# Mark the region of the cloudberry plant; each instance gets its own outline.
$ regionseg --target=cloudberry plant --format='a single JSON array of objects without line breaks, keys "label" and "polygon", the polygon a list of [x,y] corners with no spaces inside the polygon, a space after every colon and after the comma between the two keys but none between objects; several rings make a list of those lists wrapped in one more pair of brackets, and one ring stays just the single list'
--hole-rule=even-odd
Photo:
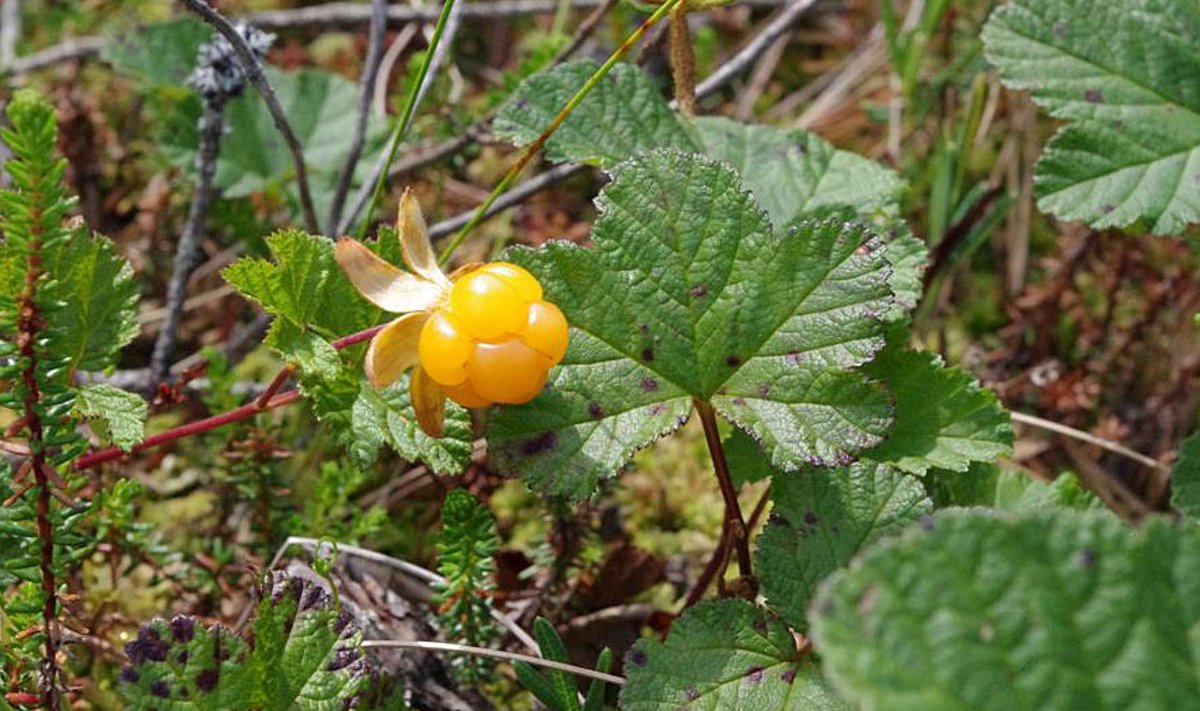
[{"label": "cloudberry plant", "polygon": [[363,366],[374,388],[391,386],[408,368],[415,368],[410,381],[411,398],[420,427],[434,438],[442,435],[444,423],[444,401],[447,396],[464,407],[481,408],[497,403],[520,404],[532,400],[544,387],[549,370],[561,360],[567,349],[568,331],[566,319],[555,305],[542,299],[543,290],[537,279],[522,267],[502,262],[484,265],[466,265],[447,277],[437,264],[420,209],[411,191],[403,194],[396,225],[404,260],[411,273],[398,269],[355,240],[341,239],[336,247],[336,259],[351,282],[371,302],[388,311],[403,314],[382,328],[371,340]]}]

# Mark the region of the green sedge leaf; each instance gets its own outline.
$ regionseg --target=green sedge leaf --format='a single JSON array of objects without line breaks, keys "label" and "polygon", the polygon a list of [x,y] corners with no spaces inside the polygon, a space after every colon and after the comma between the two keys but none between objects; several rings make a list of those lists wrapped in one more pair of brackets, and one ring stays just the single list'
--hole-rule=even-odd
[{"label": "green sedge leaf", "polygon": [[1192,601],[1200,598],[1200,530],[1153,517],[1138,531],[1105,513],[1086,513],[1059,509],[1015,516],[951,510],[871,549],[851,568],[833,575],[822,588],[813,607],[812,630],[825,670],[840,692],[867,711],[959,711],[1103,711],[1188,708],[1200,695],[1200,677],[1193,655],[1200,610]]},{"label": "green sedge leaf", "polygon": [[892,302],[882,241],[861,225],[839,221],[801,222],[777,232],[730,168],[700,156],[657,150],[619,166],[597,202],[601,215],[593,230],[594,249],[554,243],[541,250],[513,250],[507,256],[539,276],[549,300],[560,306],[571,325],[571,344],[561,366],[552,373],[550,387],[528,405],[501,408],[489,422],[488,436],[496,463],[542,489],[579,497],[589,495],[598,479],[613,475],[636,451],[679,426],[690,413],[693,400],[709,401],[720,414],[760,441],[774,466],[792,471],[804,464],[845,464],[857,452],[880,443],[892,420],[888,396],[855,370],[884,345],[882,319]]},{"label": "green sedge leaf", "polygon": [[1052,139],[1034,175],[1040,207],[1062,219],[1086,221],[1095,228],[1124,227],[1146,220],[1156,235],[1176,234],[1200,219],[1200,92],[1195,79],[1200,73],[1200,4],[1195,0],[1016,0],[994,12],[983,32],[987,55],[1010,87],[1032,90],[1034,99],[1053,116],[1070,122]]},{"label": "green sedge leaf", "polygon": [[896,532],[932,511],[932,504],[926,496],[920,481],[886,465],[863,461],[838,469],[810,469],[794,474],[777,474],[772,481],[773,508],[769,523],[759,539],[756,568],[767,604],[794,628],[801,631],[807,630],[807,609],[815,595],[818,584],[834,571],[843,567],[864,548],[885,535]]},{"label": "green sedge leaf", "polygon": [[145,422],[148,415],[148,405],[140,396],[106,384],[94,384],[79,389],[76,394],[75,406],[80,415],[86,418],[103,420],[107,425],[108,432],[114,444],[123,450],[128,451],[144,439]]},{"label": "green sedge leaf", "polygon": [[625,711],[671,711],[682,708],[710,711],[733,708],[742,711],[850,711],[848,707],[830,691],[812,660],[799,657],[792,633],[783,623],[747,602],[733,599],[701,603],[689,609],[675,622],[665,642],[643,639],[626,655],[624,670],[628,681],[620,693],[620,707]]}]

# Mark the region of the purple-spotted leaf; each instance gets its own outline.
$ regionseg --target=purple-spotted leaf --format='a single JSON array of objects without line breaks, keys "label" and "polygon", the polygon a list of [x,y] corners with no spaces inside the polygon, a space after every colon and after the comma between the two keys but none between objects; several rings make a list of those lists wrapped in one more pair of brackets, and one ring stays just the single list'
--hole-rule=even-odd
[{"label": "purple-spotted leaf", "polygon": [[274,572],[265,581],[250,641],[220,625],[208,627],[189,616],[178,616],[171,620],[155,619],[142,627],[136,640],[125,647],[130,663],[120,673],[120,688],[128,708],[134,711],[167,708],[179,711],[312,711],[353,708],[368,681],[368,669],[359,645],[361,633],[346,614],[337,612],[325,590],[313,583]]},{"label": "purple-spotted leaf", "polygon": [[815,594],[817,585],[831,573],[844,566],[867,545],[884,536],[896,532],[932,510],[932,503],[927,497],[920,481],[889,466],[861,460],[843,469],[810,469],[795,475],[779,474],[773,478],[771,493],[774,504],[768,525],[759,538],[756,569],[767,604],[795,629],[803,631],[807,628],[807,609]]},{"label": "purple-spotted leaf", "polygon": [[1200,222],[1200,51],[1200,1],[1183,0],[1017,0],[996,10],[982,32],[987,54],[1009,88],[1031,90],[1034,100],[1053,116],[1068,122],[1049,144],[1035,172],[1035,190],[1041,208],[1067,220],[1085,220],[1094,228],[1123,227],[1142,222],[1159,235],[1179,234],[1191,223]]},{"label": "purple-spotted leaf", "polygon": [[736,709],[740,711],[848,711],[850,707],[835,696],[823,680],[812,659],[797,650],[795,639],[785,624],[745,601],[733,599],[701,603],[686,611],[673,626],[666,641],[642,640],[627,654],[624,667],[627,680],[619,698],[622,711],[656,711]]},{"label": "purple-spotted leaf", "polygon": [[637,451],[687,419],[694,399],[709,402],[721,414],[760,442],[775,467],[793,471],[805,464],[841,464],[881,441],[892,420],[889,396],[856,370],[884,345],[882,318],[893,302],[883,242],[862,224],[839,220],[801,221],[777,230],[731,168],[701,156],[660,149],[614,168],[612,181],[597,200],[601,215],[594,228],[592,249],[557,242],[541,250],[513,250],[508,256],[536,274],[571,325],[571,344],[561,366],[552,373],[549,387],[529,405],[501,408],[489,422],[488,439],[500,468],[521,472],[533,486],[556,493],[587,497],[598,479],[612,475]]}]

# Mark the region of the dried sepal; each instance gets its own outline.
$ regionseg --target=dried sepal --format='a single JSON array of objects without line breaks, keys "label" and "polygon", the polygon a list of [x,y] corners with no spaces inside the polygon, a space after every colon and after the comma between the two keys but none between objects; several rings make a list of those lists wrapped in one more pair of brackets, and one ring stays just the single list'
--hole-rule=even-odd
[{"label": "dried sepal", "polygon": [[381,258],[360,242],[347,238],[338,240],[335,250],[335,257],[349,280],[364,297],[384,310],[394,313],[405,313],[426,310],[436,304],[443,292],[443,287],[435,283],[401,270]]},{"label": "dried sepal", "polygon": [[386,387],[398,380],[405,371],[418,363],[418,339],[428,316],[424,311],[404,315],[388,324],[373,337],[368,348],[364,363],[364,370],[372,386],[378,389]]}]

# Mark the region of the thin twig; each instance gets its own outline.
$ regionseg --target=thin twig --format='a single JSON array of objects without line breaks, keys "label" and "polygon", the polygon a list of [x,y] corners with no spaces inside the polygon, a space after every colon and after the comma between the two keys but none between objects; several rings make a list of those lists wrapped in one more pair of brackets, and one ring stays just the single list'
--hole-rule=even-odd
[{"label": "thin twig", "polygon": [[[505,192],[495,198],[479,218],[482,220],[522,202],[534,194],[550,187],[568,177],[582,171],[588,167],[582,164],[564,163],[549,169]],[[471,210],[430,226],[428,232],[431,239],[443,237],[463,228],[476,216],[477,211]]]},{"label": "thin twig", "polygon": [[[445,583],[445,579],[437,573],[407,561],[372,550],[345,543],[332,544],[339,555],[348,554],[386,566],[430,585],[440,585]],[[268,570],[274,569],[279,563],[289,547],[294,545],[316,552],[323,546],[331,545],[330,542],[307,537],[289,536],[279,548],[268,566]],[[539,650],[535,640],[510,618],[493,608],[491,612],[493,618],[527,648],[535,652]]]},{"label": "thin twig", "polygon": [[740,121],[750,121],[754,116],[754,108],[765,91],[781,60],[789,42],[789,37],[783,36],[771,45],[755,65],[751,72],[747,87],[742,91],[733,115]]},{"label": "thin twig", "polygon": [[287,118],[272,87],[266,77],[262,66],[239,32],[226,18],[216,11],[204,0],[182,0],[185,4],[227,39],[237,53],[247,80],[254,85],[266,105],[276,127],[287,145],[293,161],[303,217],[307,229],[315,235],[320,229],[311,195],[302,147]]},{"label": "thin twig", "polygon": [[819,1],[817,0],[795,0],[788,4],[739,52],[723,64],[711,75],[699,84],[696,88],[697,97],[703,97],[728,83],[736,76],[745,71],[781,37],[788,32],[799,19]]},{"label": "thin twig", "polygon": [[558,55],[554,58],[553,65],[561,64],[575,54],[594,33],[603,19],[617,4],[620,0],[604,0],[579,25],[569,44],[560,51]]},{"label": "thin twig", "polygon": [[413,115],[408,116],[408,123],[410,127],[416,110],[422,105],[433,83],[442,67],[446,62],[461,26],[462,16],[462,3],[454,2],[449,9],[449,13],[446,18],[443,38],[439,41],[437,37],[437,28],[428,36],[429,50],[432,54],[428,69],[421,78]]},{"label": "thin twig", "polygon": [[686,610],[699,602],[720,572],[726,568],[729,550],[727,528],[723,525],[718,541],[708,561],[697,580],[687,594],[683,608]]},{"label": "thin twig", "polygon": [[141,443],[131,448],[128,452],[115,447],[90,453],[82,456],[73,463],[72,468],[78,472],[122,457],[128,454],[137,453],[229,424],[247,419],[261,413],[298,401],[301,395],[298,390],[292,390],[275,397],[264,406],[260,406],[257,400],[228,412],[174,428],[147,438]]},{"label": "thin twig", "polygon": [[1135,451],[1118,443],[1075,428],[1035,416],[1017,412],[1009,412],[1013,421],[1035,427],[1079,440],[1099,447],[1137,462],[1150,468],[1162,471],[1169,471],[1168,466],[1148,456]]},{"label": "thin twig", "polygon": [[372,0],[372,17],[369,34],[367,54],[360,82],[360,96],[359,109],[352,141],[336,186],[329,212],[326,231],[331,234],[336,232],[348,192],[361,155],[370,113],[372,96],[374,91],[375,80],[380,68],[386,30],[387,0]]},{"label": "thin twig", "polygon": [[200,247],[210,204],[215,194],[214,180],[221,139],[224,127],[224,111],[225,99],[221,96],[207,97],[203,104],[203,112],[200,121],[200,144],[196,159],[197,183],[189,209],[186,222],[177,245],[172,275],[167,289],[165,318],[155,342],[149,371],[156,380],[163,381],[168,377],[184,310],[188,281],[199,260]]},{"label": "thin twig", "polygon": [[625,685],[625,678],[569,664],[527,655],[499,650],[450,643],[415,640],[411,641],[387,640],[367,640],[361,643],[363,648],[385,648],[412,649],[474,655],[512,662],[523,662],[533,665],[561,671],[618,685]]},{"label": "thin twig", "polygon": [[[300,399],[299,391],[293,390],[276,396],[264,402],[260,398],[233,410],[195,422],[189,423],[152,436],[135,446],[127,452],[116,447],[91,452],[82,456],[73,463],[73,469],[79,471],[135,453],[249,418],[261,413],[292,403]],[[338,350],[369,340],[382,329],[380,325],[334,340],[331,345]],[[288,366],[276,377],[270,387],[278,388],[292,372]]]},{"label": "thin twig", "polygon": [[376,76],[372,99],[376,113],[385,117],[387,113],[387,92],[394,67],[400,56],[407,49],[408,45],[418,32],[418,27],[415,23],[404,26],[396,35],[382,57],[380,69]]}]

